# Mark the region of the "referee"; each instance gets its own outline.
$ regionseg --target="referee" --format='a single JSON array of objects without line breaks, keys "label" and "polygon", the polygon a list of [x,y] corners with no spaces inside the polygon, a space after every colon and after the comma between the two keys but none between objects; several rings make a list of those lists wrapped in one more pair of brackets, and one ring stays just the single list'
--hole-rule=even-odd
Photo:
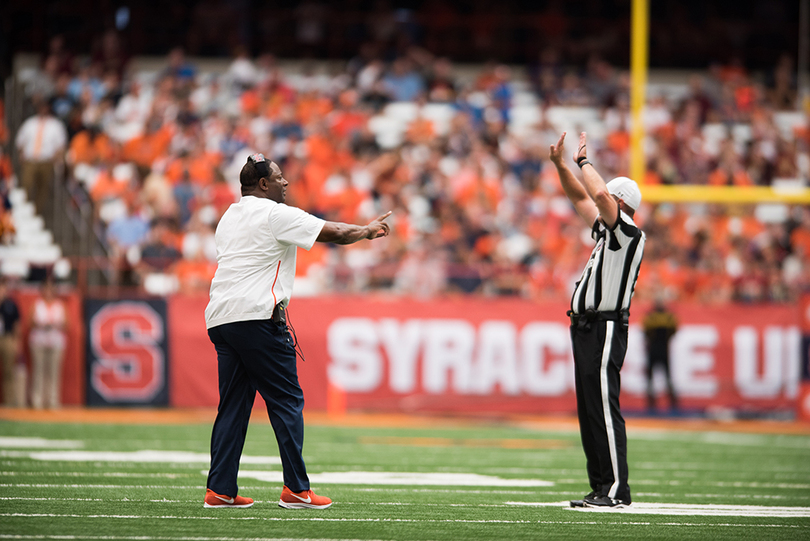
[{"label": "referee", "polygon": [[570,330],[573,348],[577,409],[591,492],[581,500],[571,500],[571,507],[621,508],[631,504],[631,494],[628,482],[627,450],[625,423],[620,410],[620,373],[627,347],[629,309],[645,245],[645,235],[634,223],[633,216],[642,199],[637,184],[627,177],[617,177],[606,184],[587,158],[586,135],[583,131],[574,159],[582,171],[583,180],[579,182],[563,161],[565,132],[550,150],[550,158],[557,169],[563,189],[578,213],[592,229],[591,235],[596,244],[575,288],[568,314],[571,320]]}]

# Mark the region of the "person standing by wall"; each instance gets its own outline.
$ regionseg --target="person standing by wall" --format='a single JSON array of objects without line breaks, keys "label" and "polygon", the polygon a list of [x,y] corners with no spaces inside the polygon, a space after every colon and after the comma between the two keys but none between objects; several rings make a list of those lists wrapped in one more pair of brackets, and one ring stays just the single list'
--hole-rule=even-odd
[{"label": "person standing by wall", "polygon": [[677,396],[675,392],[670,371],[670,362],[669,347],[671,339],[676,333],[678,326],[678,320],[675,314],[668,310],[662,299],[657,299],[653,308],[643,319],[643,326],[647,356],[647,365],[646,369],[648,410],[652,412],[656,410],[656,400],[653,379],[654,372],[656,368],[662,369],[664,373],[670,402],[670,407],[673,411],[678,409]]},{"label": "person standing by wall", "polygon": [[20,127],[15,140],[21,163],[21,181],[30,201],[34,202],[38,213],[44,217],[49,217],[52,210],[51,203],[56,166],[63,157],[67,142],[67,132],[63,123],[51,114],[49,104],[43,98],[36,102],[37,114],[27,119]]},{"label": "person standing by wall", "polygon": [[288,183],[277,164],[258,154],[250,155],[240,172],[241,200],[231,205],[221,218],[215,233],[218,266],[210,288],[210,300],[205,312],[208,334],[217,351],[220,400],[211,438],[211,461],[204,504],[206,508],[251,507],[254,500],[238,495],[237,477],[240,459],[256,392],[264,399],[278,444],[282,463],[284,484],[278,506],[293,509],[324,509],[332,505],[331,499],[317,495],[311,489],[302,455],[304,431],[303,416],[304,396],[298,381],[295,343],[287,328],[286,310],[293,290],[297,248],[311,249],[315,242],[346,244],[387,236],[391,228],[385,221],[390,211],[364,226],[325,221],[297,208],[285,204]]},{"label": "person standing by wall", "polygon": [[6,280],[0,276],[0,356],[2,360],[3,402],[6,407],[22,407],[25,403],[25,395],[19,396],[17,381],[17,362],[20,345],[20,313],[18,305],[9,294]]},{"label": "person standing by wall", "polygon": [[66,344],[66,311],[64,303],[55,295],[55,287],[51,279],[46,279],[41,286],[41,297],[35,301],[31,315],[31,322],[29,340],[32,362],[31,403],[33,408],[38,409],[46,408],[57,409],[61,406],[61,377],[63,356]]},{"label": "person standing by wall", "polygon": [[550,150],[550,158],[557,169],[563,189],[578,214],[591,229],[591,235],[596,244],[575,288],[569,311],[575,370],[575,384],[580,432],[587,463],[587,471],[592,491],[581,500],[571,500],[571,507],[621,508],[631,504],[631,493],[628,481],[627,446],[625,423],[620,410],[620,371],[626,355],[630,305],[643,254],[646,236],[634,223],[633,217],[641,202],[641,193],[636,183],[627,177],[617,177],[606,184],[587,157],[586,135],[583,131],[574,160],[582,171],[583,179],[579,181],[566,165],[563,159],[565,132]]}]

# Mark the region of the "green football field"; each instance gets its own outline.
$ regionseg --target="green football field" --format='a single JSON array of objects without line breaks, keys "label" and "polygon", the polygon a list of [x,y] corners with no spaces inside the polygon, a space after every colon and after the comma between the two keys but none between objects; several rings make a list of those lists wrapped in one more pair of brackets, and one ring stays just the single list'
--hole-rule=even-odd
[{"label": "green football field", "polygon": [[276,505],[282,485],[278,453],[271,427],[257,411],[247,437],[240,475],[240,494],[258,500],[250,509],[204,509],[203,504],[211,424],[115,424],[0,421],[0,539],[219,540],[246,539],[510,540],[561,539],[778,539],[793,540],[810,539],[810,435],[672,429],[636,428],[629,422],[629,450],[634,506],[620,511],[574,510],[566,502],[588,492],[578,433],[573,425],[509,422],[436,421],[403,427],[353,426],[308,422],[304,453],[314,490],[335,500],[330,510],[285,510]]}]

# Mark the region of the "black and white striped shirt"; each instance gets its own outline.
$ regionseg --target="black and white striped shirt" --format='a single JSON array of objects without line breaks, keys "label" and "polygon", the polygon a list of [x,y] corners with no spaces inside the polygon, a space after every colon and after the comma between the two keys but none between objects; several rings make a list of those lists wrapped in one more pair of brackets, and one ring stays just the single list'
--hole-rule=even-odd
[{"label": "black and white striped shirt", "polygon": [[594,222],[591,235],[596,244],[579,281],[577,282],[571,303],[571,310],[580,315],[590,308],[601,312],[628,310],[634,290],[643,254],[646,236],[635,224],[630,216],[620,211],[614,227],[610,229],[598,218]]}]

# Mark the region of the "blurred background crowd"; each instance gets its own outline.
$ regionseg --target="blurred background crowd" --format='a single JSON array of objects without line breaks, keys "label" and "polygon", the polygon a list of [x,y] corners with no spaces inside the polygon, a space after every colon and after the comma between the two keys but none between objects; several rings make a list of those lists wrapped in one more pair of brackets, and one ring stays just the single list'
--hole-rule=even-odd
[{"label": "blurred background crowd", "polygon": [[[80,39],[60,23],[59,28],[15,27],[18,40],[41,44],[41,61],[22,78],[30,116],[14,135],[4,128],[0,181],[5,199],[5,243],[13,241],[12,184],[26,187],[40,214],[51,215],[48,190],[38,192],[37,164],[65,163],[63,180],[73,199],[91,203],[96,225],[109,256],[111,282],[156,293],[206,291],[216,267],[213,235],[219,217],[239,196],[238,172],[250,152],[261,152],[279,164],[290,183],[287,202],[330,220],[362,223],[393,209],[391,240],[335,250],[324,244],[299,253],[297,294],[382,290],[423,297],[447,294],[513,295],[536,299],[567,299],[593,243],[560,188],[556,171],[547,159],[549,146],[566,129],[571,152],[579,131],[588,131],[591,159],[605,179],[629,173],[630,111],[626,17],[614,20],[611,6],[626,14],[628,2],[583,2],[574,13],[563,2],[546,2],[545,9],[532,11],[517,2],[475,2],[463,8],[439,0],[404,9],[385,2],[346,2],[343,10],[316,2],[251,8],[256,17],[245,17],[244,2],[207,1],[166,5],[167,16],[144,18],[138,7],[110,9],[117,25]],[[664,65],[693,69],[688,80],[650,85],[645,113],[647,174],[640,182],[666,185],[803,186],[810,175],[810,115],[798,104],[794,37],[783,29],[790,17],[777,3],[757,2],[750,24],[720,16],[723,2],[709,4],[698,16],[669,1],[653,9],[651,57]],[[637,290],[640,296],[707,302],[793,302],[810,288],[810,208],[802,205],[745,205],[645,202],[635,216],[649,238]],[[189,30],[182,41],[161,28],[168,21],[186,20]],[[201,68],[198,54],[227,59],[221,72]],[[153,67],[135,66],[134,54],[160,54]],[[753,55],[737,57],[734,39],[748,39]],[[11,173],[12,150],[21,163],[19,180]],[[76,17],[91,3],[72,2],[70,14]],[[492,59],[471,66],[468,59]]]}]

